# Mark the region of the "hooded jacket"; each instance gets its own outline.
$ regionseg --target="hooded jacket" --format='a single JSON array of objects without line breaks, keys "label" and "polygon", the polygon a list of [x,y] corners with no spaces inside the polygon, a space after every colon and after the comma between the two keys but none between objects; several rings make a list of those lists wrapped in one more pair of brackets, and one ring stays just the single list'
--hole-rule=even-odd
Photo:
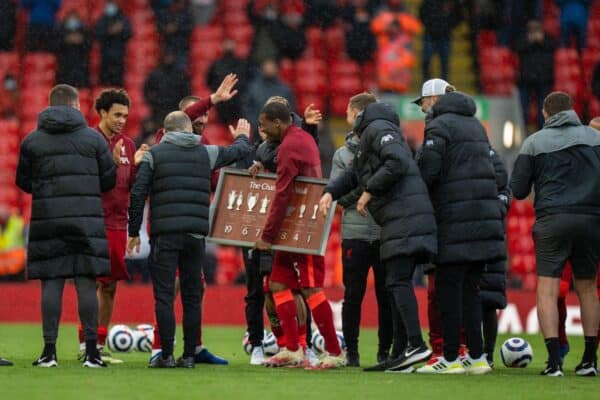
[{"label": "hooded jacket", "polygon": [[115,186],[116,168],[105,141],[98,133],[88,127],[81,112],[69,106],[50,106],[39,114],[37,129],[26,137],[21,144],[16,183],[22,190],[32,194],[32,209],[29,233],[27,274],[29,279],[71,278],[77,276],[102,276],[111,274],[101,198],[101,192],[106,192]]},{"label": "hooded jacket", "polygon": [[600,173],[600,134],[592,128],[582,125],[575,111],[569,110],[555,114],[546,121],[543,129],[528,137],[524,142],[516,161],[511,179],[511,188],[516,199],[522,199],[528,196],[533,185],[535,189],[534,207],[538,218],[551,214],[563,213],[600,215],[600,181],[598,177]]},{"label": "hooded jacket", "polygon": [[460,92],[454,92],[444,95],[433,107],[433,117],[426,125],[423,148],[419,161],[419,166],[423,179],[427,185],[435,211],[438,228],[438,253],[435,264],[476,263],[481,262],[485,263],[498,261],[505,257],[503,215],[498,194],[495,172],[491,156],[491,148],[485,129],[475,117],[476,107],[472,98]]},{"label": "hooded jacket", "polygon": [[331,193],[334,199],[338,199],[358,186],[364,191],[371,193],[372,198],[367,207],[377,224],[381,227],[380,248],[382,262],[398,256],[415,256],[419,262],[425,261],[437,252],[436,225],[432,206],[427,193],[427,189],[422,179],[409,147],[404,140],[399,129],[399,118],[391,107],[383,103],[373,103],[366,107],[355,122],[354,131],[360,138],[359,148],[355,156],[353,168],[347,169],[338,177],[327,185],[325,192]]},{"label": "hooded jacket", "polygon": [[[356,204],[362,192],[358,188],[354,190],[338,199],[338,204],[344,208],[342,219],[342,239],[352,239],[370,241],[377,241],[380,239],[381,229],[375,222],[369,213],[365,218],[356,211]],[[359,145],[359,140],[352,131],[347,135],[345,145],[337,149],[333,157],[331,174],[330,178],[332,181],[342,174],[346,168],[352,168],[353,160],[358,149]]]},{"label": "hooded jacket", "polygon": [[150,194],[150,211],[152,220],[150,235],[186,233],[201,236],[207,235],[209,230],[210,182],[212,170],[223,167],[246,157],[252,149],[246,136],[239,136],[232,145],[225,147],[200,144],[200,136],[187,132],[167,132],[159,143],[144,154],[130,196],[129,219],[129,237],[138,237],[143,218],[143,211],[146,198]]}]

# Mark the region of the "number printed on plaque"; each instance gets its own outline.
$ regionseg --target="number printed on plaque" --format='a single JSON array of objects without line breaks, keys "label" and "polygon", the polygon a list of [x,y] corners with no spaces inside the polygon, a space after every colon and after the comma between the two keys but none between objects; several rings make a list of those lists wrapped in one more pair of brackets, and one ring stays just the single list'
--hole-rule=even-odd
[{"label": "number printed on plaque", "polygon": [[261,228],[256,228],[256,237],[258,237],[261,231]]},{"label": "number printed on plaque", "polygon": [[293,237],[294,242],[295,241],[299,241],[299,234],[300,233],[296,232]]},{"label": "number printed on plaque", "polygon": [[245,228],[244,226],[241,232],[243,236],[247,236],[248,234],[248,227],[245,226]]},{"label": "number printed on plaque", "polygon": [[286,240],[287,238],[287,232],[281,232],[280,237],[281,240]]},{"label": "number printed on plaque", "polygon": [[224,232],[225,233],[227,234],[232,232],[233,228],[232,225],[225,225]]},{"label": "number printed on plaque", "polygon": [[307,243],[310,243],[311,239],[311,235],[308,235],[307,238]]}]

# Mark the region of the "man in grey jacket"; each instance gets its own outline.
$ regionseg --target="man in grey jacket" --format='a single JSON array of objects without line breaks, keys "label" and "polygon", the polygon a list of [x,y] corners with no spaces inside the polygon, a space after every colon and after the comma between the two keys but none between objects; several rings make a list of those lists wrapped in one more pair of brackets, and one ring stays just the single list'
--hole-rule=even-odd
[{"label": "man in grey jacket", "polygon": [[572,99],[567,93],[553,92],[544,99],[543,113],[545,120],[544,128],[527,138],[522,145],[511,178],[511,188],[516,199],[523,199],[528,196],[533,185],[535,192],[534,205],[537,219],[533,229],[538,280],[537,289],[537,307],[541,330],[544,336],[549,358],[542,375],[555,377],[563,375],[558,334],[558,315],[557,304],[561,276],[567,259],[571,262],[574,278],[574,286],[580,301],[585,347],[582,359],[575,369],[576,374],[582,376],[597,376],[597,345],[596,336],[598,331],[600,311],[596,285],[600,255],[600,182],[600,136],[594,129],[582,125],[573,107]]},{"label": "man in grey jacket", "polygon": [[[164,123],[165,135],[159,144],[154,146],[144,155],[132,189],[129,213],[129,226],[128,253],[139,249],[140,242],[139,235],[146,198],[150,195],[151,231],[149,269],[152,279],[155,302],[155,313],[161,337],[162,355],[151,362],[151,368],[193,368],[195,364],[195,353],[200,325],[200,301],[202,286],[202,266],[205,246],[204,239],[209,230],[210,184],[211,171],[245,158],[252,149],[248,141],[250,126],[246,120],[240,120],[236,129],[230,128],[235,139],[235,143],[228,147],[206,146],[200,143],[199,136],[193,134],[191,120],[183,111],[175,111],[166,116]],[[175,329],[175,317],[173,309],[175,276],[179,267],[183,313],[184,355],[175,362],[173,355],[173,344]]]},{"label": "man in grey jacket", "polygon": [[[338,199],[338,204],[344,207],[342,222],[342,247],[343,281],[345,289],[342,313],[343,332],[347,347],[347,366],[354,367],[360,367],[360,361],[358,347],[358,340],[361,316],[361,306],[365,294],[368,274],[372,266],[374,272],[379,326],[378,333],[379,345],[376,362],[381,363],[387,360],[392,342],[392,311],[385,286],[385,271],[381,262],[379,254],[381,228],[377,225],[369,213],[364,218],[356,209],[356,203],[362,192],[357,189]],[[352,162],[358,149],[360,140],[354,132],[350,132],[346,138],[346,144],[338,149],[333,156],[332,164],[331,179],[335,180],[347,168],[351,168]],[[377,101],[376,97],[369,93],[361,93],[351,98],[347,112],[360,112],[369,104]]]}]

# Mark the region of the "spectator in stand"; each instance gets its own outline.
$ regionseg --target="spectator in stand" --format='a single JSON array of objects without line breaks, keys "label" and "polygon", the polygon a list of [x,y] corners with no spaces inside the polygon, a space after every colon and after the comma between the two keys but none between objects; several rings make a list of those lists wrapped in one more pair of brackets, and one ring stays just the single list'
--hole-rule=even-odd
[{"label": "spectator in stand", "polygon": [[15,275],[21,272],[25,268],[26,257],[24,227],[25,225],[23,218],[14,210],[9,209],[6,205],[0,203],[0,277],[8,275]]},{"label": "spectator in stand", "polygon": [[[273,32],[277,23],[279,14],[278,2],[273,0],[250,0],[247,5],[247,11],[249,19],[255,30],[251,51],[251,60],[255,65],[260,65],[266,60],[273,60],[278,58],[277,47]],[[258,118],[258,116],[251,118]]]},{"label": "spectator in stand", "polygon": [[56,74],[56,82],[65,83],[79,88],[90,86],[89,75],[89,55],[91,47],[91,38],[90,34],[84,25],[82,19],[76,11],[72,10],[68,14],[61,26],[59,30],[59,40],[57,46],[57,62],[58,66]]},{"label": "spectator in stand", "polygon": [[544,118],[540,110],[542,110],[544,98],[549,94],[552,88],[554,80],[554,57],[555,45],[552,39],[546,35],[540,22],[533,20],[527,24],[527,35],[516,44],[516,51],[519,57],[520,65],[518,84],[525,122],[527,125],[529,105],[533,94],[536,96],[538,113],[537,124],[537,128],[540,130],[544,123]]},{"label": "spectator in stand", "polygon": [[126,44],[132,35],[131,26],[128,18],[120,10],[116,2],[111,0],[105,4],[104,13],[96,25],[96,37],[101,47],[101,61],[99,83],[102,85],[123,87],[124,66],[126,49]]},{"label": "spectator in stand", "polygon": [[490,16],[499,20],[499,36],[498,40],[500,45],[513,47],[516,41],[526,35],[526,30],[527,22],[534,19],[539,20],[541,17],[541,7],[540,0],[502,0],[497,2],[500,6],[500,18],[497,17],[498,14]]},{"label": "spectator in stand", "polygon": [[250,82],[243,101],[243,115],[249,120],[254,128],[252,139],[257,141],[258,135],[256,128],[259,115],[262,107],[270,97],[279,96],[286,98],[290,105],[290,111],[296,111],[295,97],[289,86],[282,82],[279,78],[279,71],[277,63],[273,59],[268,59],[261,64],[261,73]]},{"label": "spectator in stand", "polygon": [[592,93],[594,97],[595,97],[597,101],[600,101],[600,61],[599,61],[594,68],[591,84],[592,88]]},{"label": "spectator in stand", "polygon": [[[183,69],[187,68],[187,60],[189,49],[189,40],[191,32],[193,28],[193,21],[187,0],[173,0],[168,9],[161,11],[157,19],[158,25],[158,29],[163,39],[165,49],[175,53],[178,66]],[[174,108],[171,111],[178,109]]]},{"label": "spectator in stand", "polygon": [[560,8],[560,43],[561,47],[570,47],[572,34],[575,36],[577,49],[580,54],[586,46],[588,20],[589,18],[589,7],[591,3],[591,0],[555,0],[555,2]]},{"label": "spectator in stand", "polygon": [[419,21],[413,16],[405,12],[400,0],[388,0],[387,4],[371,23],[371,28],[378,40],[378,51],[376,57],[377,70],[380,90],[403,93],[409,89],[411,81],[411,70],[417,62],[412,47],[413,36],[421,31],[422,27]]},{"label": "spectator in stand", "polygon": [[17,13],[16,0],[5,0],[0,3],[0,51],[9,51],[13,50],[15,37],[16,33]]},{"label": "spectator in stand", "polygon": [[340,13],[340,8],[337,4],[336,0],[305,0],[306,8],[305,18],[307,26],[317,26],[323,29],[327,28],[334,24],[336,19]]},{"label": "spectator in stand", "polygon": [[279,58],[287,58],[295,60],[301,57],[306,47],[307,42],[303,22],[303,15],[305,8],[302,3],[292,2],[288,2],[282,8],[282,13],[280,18],[274,26],[273,35],[277,49]]},{"label": "spectator in stand", "polygon": [[190,7],[192,12],[195,25],[206,25],[210,23],[214,15],[217,8],[217,0],[191,0],[191,4]]},{"label": "spectator in stand", "polygon": [[441,79],[448,80],[451,32],[461,21],[460,5],[458,0],[424,0],[419,11],[419,15],[425,29],[423,40],[422,73],[424,80],[430,80],[430,62],[435,53],[439,54],[441,69]]},{"label": "spectator in stand", "polygon": [[374,51],[376,47],[376,42],[375,37],[371,31],[370,27],[370,23],[372,16],[372,12],[369,6],[369,0],[352,0],[351,4],[346,5],[342,11],[342,17],[345,23],[345,30],[346,50],[349,57],[361,64],[372,60]]},{"label": "spectator in stand", "polygon": [[235,53],[236,45],[234,40],[228,38],[223,41],[222,45],[223,53],[222,57],[214,61],[209,70],[206,77],[206,84],[213,92],[217,90],[226,76],[232,73],[236,74],[239,80],[237,88],[240,95],[233,97],[230,101],[217,104],[216,107],[220,121],[224,123],[230,123],[239,119],[242,115],[241,111],[242,105],[241,97],[244,93],[250,76],[250,67],[247,60],[239,58]]},{"label": "spectator in stand", "polygon": [[176,64],[176,54],[168,48],[166,48],[160,65],[150,73],[144,85],[144,95],[145,99],[152,111],[152,117],[157,126],[161,126],[165,116],[170,112],[177,109],[180,99],[191,94],[191,90],[189,77],[185,71]]},{"label": "spectator in stand", "polygon": [[21,5],[25,10],[29,12],[29,20],[28,31],[26,41],[26,49],[29,51],[54,51],[55,28],[55,16],[61,5],[62,0],[21,0]]},{"label": "spectator in stand", "polygon": [[12,118],[16,116],[17,110],[17,104],[19,104],[19,90],[17,80],[12,74],[8,73],[4,77],[2,86],[0,89],[0,118],[4,119],[7,118]]}]

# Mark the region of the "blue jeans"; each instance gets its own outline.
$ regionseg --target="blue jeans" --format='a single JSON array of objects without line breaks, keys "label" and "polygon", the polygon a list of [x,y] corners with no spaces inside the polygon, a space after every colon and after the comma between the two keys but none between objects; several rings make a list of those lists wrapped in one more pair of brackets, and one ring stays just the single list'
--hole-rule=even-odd
[{"label": "blue jeans", "polygon": [[424,37],[423,46],[423,58],[422,65],[423,79],[424,81],[430,79],[430,63],[435,53],[439,54],[441,67],[441,78],[447,81],[448,78],[450,47],[450,39],[441,39],[433,40],[427,33]]}]

